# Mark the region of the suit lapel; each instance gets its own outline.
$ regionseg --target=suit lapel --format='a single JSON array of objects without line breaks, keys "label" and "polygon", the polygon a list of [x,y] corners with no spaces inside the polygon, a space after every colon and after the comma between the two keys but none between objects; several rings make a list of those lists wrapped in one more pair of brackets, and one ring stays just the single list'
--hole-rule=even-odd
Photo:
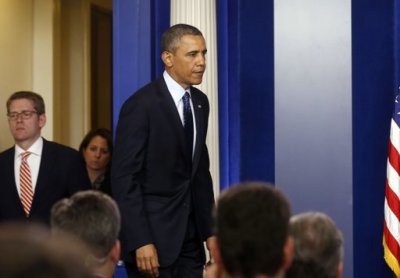
[{"label": "suit lapel", "polygon": [[203,106],[204,106],[196,91],[192,87],[191,94],[193,106],[193,111],[195,116],[196,126],[196,143],[193,158],[193,162],[192,173],[194,173],[198,165],[201,154],[201,151],[203,147],[203,145],[205,141],[206,132],[204,124],[205,118]]},{"label": "suit lapel", "polygon": [[15,204],[17,205],[15,206],[16,210],[18,210],[21,215],[25,215],[21,201],[18,193],[16,184],[15,179],[14,159],[15,153],[15,147],[13,147],[13,148],[7,151],[6,161],[5,164],[6,170],[5,181],[4,185],[10,185],[10,187],[6,189],[9,193],[9,196],[7,193],[6,195],[13,199]]},{"label": "suit lapel", "polygon": [[187,153],[186,141],[184,132],[184,128],[174,101],[169,91],[163,78],[158,79],[160,106],[161,108],[169,119],[169,121],[172,125],[177,135],[178,141],[181,148],[180,148],[185,158],[190,161],[191,159]]},{"label": "suit lapel", "polygon": [[41,192],[46,189],[45,188],[48,183],[48,180],[50,176],[52,171],[51,170],[52,165],[54,165],[55,161],[54,153],[50,150],[49,142],[43,138],[43,147],[42,151],[41,158],[37,180],[31,208],[31,214],[33,213],[37,205],[39,197],[41,196]]}]

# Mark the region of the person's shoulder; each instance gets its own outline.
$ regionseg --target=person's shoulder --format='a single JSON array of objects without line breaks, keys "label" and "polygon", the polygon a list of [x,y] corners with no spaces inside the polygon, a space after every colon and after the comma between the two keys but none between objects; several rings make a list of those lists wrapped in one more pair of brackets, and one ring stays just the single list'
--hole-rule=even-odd
[{"label": "person's shoulder", "polygon": [[130,96],[127,99],[124,104],[127,105],[139,102],[143,104],[145,104],[147,101],[150,105],[154,99],[157,95],[159,91],[164,90],[166,87],[164,79],[161,77],[145,85],[136,91]]},{"label": "person's shoulder", "polygon": [[15,151],[15,147],[13,147],[15,146],[11,147],[1,152],[0,153],[0,159],[2,159],[8,156],[13,155]]},{"label": "person's shoulder", "polygon": [[49,141],[45,139],[43,139],[43,147],[44,151],[46,149],[52,151],[60,152],[61,153],[75,155],[79,154],[79,152],[71,147],[58,143],[53,141]]},{"label": "person's shoulder", "polygon": [[208,109],[209,109],[209,101],[207,95],[197,88],[196,88],[192,86],[191,89],[191,93],[193,97],[193,99],[195,99],[203,106]]},{"label": "person's shoulder", "polygon": [[129,97],[142,97],[147,96],[150,92],[150,94],[158,91],[159,90],[162,83],[163,82],[164,82],[163,78],[159,78],[147,84],[140,88],[134,93]]},{"label": "person's shoulder", "polygon": [[208,99],[206,94],[199,89],[195,87],[192,86],[190,90],[192,91],[190,92],[200,98],[203,98]]}]

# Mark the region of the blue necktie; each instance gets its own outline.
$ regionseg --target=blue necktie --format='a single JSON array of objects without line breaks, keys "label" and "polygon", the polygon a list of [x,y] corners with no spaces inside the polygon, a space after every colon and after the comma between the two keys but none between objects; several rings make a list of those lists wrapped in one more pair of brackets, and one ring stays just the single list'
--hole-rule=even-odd
[{"label": "blue necktie", "polygon": [[184,128],[186,137],[186,138],[189,154],[190,152],[190,157],[192,157],[193,147],[193,119],[191,107],[190,102],[190,96],[188,92],[185,92],[184,96],[182,97],[183,103]]}]

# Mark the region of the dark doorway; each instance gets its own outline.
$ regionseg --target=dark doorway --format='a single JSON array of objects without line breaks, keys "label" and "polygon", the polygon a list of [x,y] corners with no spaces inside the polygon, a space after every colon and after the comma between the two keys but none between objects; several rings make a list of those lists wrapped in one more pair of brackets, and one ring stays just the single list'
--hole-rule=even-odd
[{"label": "dark doorway", "polygon": [[112,11],[103,8],[92,4],[91,9],[91,79],[91,128],[96,128],[103,127],[112,130]]}]

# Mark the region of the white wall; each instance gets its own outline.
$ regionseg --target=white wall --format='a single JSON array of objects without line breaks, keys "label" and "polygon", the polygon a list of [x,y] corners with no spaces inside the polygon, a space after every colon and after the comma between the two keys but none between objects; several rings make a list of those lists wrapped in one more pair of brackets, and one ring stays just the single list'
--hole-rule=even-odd
[{"label": "white wall", "polygon": [[352,277],[353,260],[352,175],[352,68],[351,45],[351,0],[275,0],[274,28],[275,44],[275,182],[288,196],[295,213],[311,210],[323,211],[332,217],[344,234],[346,249],[344,272],[344,277]]}]

